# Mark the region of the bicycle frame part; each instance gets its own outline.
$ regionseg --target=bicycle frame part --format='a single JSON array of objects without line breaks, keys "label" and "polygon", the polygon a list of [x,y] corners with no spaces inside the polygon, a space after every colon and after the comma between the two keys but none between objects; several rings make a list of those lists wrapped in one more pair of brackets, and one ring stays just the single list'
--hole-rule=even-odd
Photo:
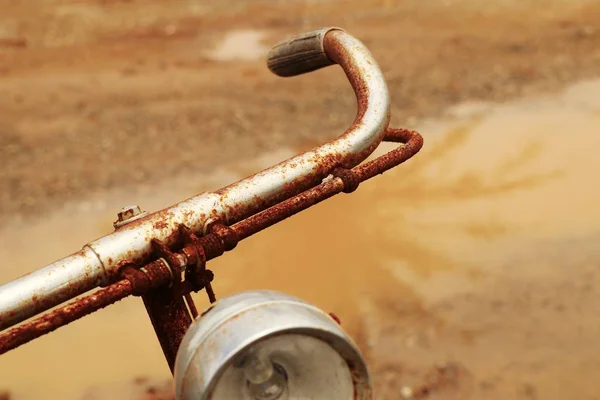
[{"label": "bicycle frame part", "polygon": [[273,72],[282,76],[297,75],[333,64],[340,65],[351,83],[357,98],[358,110],[354,123],[337,139],[214,192],[206,192],[120,227],[114,232],[83,246],[82,250],[0,287],[0,329],[5,329],[100,286],[106,286],[115,281],[122,266],[126,264],[143,265],[152,253],[152,243],[155,239],[171,246],[176,239],[178,227],[183,224],[196,232],[205,233],[209,224],[217,219],[227,225],[231,225],[316,185],[336,168],[352,168],[369,156],[382,140],[390,119],[389,95],[382,73],[370,53],[360,41],[338,28],[325,28],[279,44],[269,56],[269,66]]}]

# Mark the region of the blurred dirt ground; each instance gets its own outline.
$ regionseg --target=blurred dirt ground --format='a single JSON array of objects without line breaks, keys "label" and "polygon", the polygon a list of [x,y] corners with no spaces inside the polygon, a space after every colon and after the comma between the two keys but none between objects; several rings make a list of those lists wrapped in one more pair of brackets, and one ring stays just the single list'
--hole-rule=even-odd
[{"label": "blurred dirt ground", "polygon": [[[426,117],[436,117],[450,105],[469,100],[500,101],[560,90],[570,82],[600,76],[600,1],[523,0],[483,1],[470,0],[342,1],[146,1],[142,0],[66,1],[0,1],[0,189],[0,222],[43,215],[66,203],[130,185],[152,184],[176,175],[210,172],[213,168],[286,147],[306,149],[344,130],[354,117],[355,100],[343,74],[336,67],[292,79],[277,78],[266,69],[264,55],[269,46],[291,34],[326,26],[341,26],[362,40],[369,48],[385,74],[392,97],[392,126],[413,127]],[[536,323],[552,325],[547,332],[551,337],[565,335],[564,321],[575,324],[582,306],[594,295],[588,284],[598,281],[594,262],[582,258],[577,280],[562,282],[568,271],[540,279],[544,295],[532,295],[529,283],[511,279],[517,265],[529,262],[542,266],[558,260],[578,243],[540,244],[535,261],[520,253],[508,255],[497,267],[510,287],[510,302],[502,291],[483,297],[465,295],[439,305],[438,313],[490,327],[490,336],[479,343],[478,360],[511,351],[516,361],[497,374],[495,369],[486,379],[476,378],[458,362],[437,363],[440,353],[461,361],[460,350],[473,341],[474,330],[458,330],[423,315],[420,302],[408,297],[403,303],[388,304],[397,320],[383,322],[379,330],[401,332],[411,343],[392,344],[367,351],[380,399],[439,399],[486,398],[541,399],[540,390],[531,381],[541,382],[554,389],[553,374],[543,375],[537,358],[518,359],[523,348],[546,340],[533,332],[528,312],[539,306],[545,310]],[[135,393],[145,400],[171,399],[170,384],[139,379]],[[512,315],[510,330],[527,336],[500,350],[495,345],[501,319]],[[592,399],[597,387],[581,385],[584,375],[570,377],[579,384],[579,399]],[[549,349],[544,359],[572,367],[578,360],[560,358]],[[412,365],[389,349],[403,350],[410,347]],[[363,349],[369,348],[367,333],[358,331],[357,339]],[[575,342],[581,338],[574,334],[567,339]],[[594,320],[585,326],[598,329]],[[435,336],[435,344],[422,345]],[[589,370],[600,367],[590,361]],[[586,254],[600,255],[591,248]],[[401,319],[404,327],[393,325]]]},{"label": "blurred dirt ground", "polygon": [[369,47],[385,74],[393,101],[392,125],[409,126],[421,117],[435,115],[452,103],[472,99],[502,100],[536,92],[554,90],[572,80],[595,76],[600,66],[600,4],[596,1],[433,1],[211,1],[181,0],[170,2],[140,0],[120,1],[26,1],[0,0],[0,153],[1,218],[17,214],[30,215],[43,212],[74,198],[110,188],[155,180],[192,171],[201,171],[286,145],[304,149],[342,131],[351,121],[355,113],[353,93],[337,68],[286,80],[271,75],[261,53],[228,61],[213,52],[229,32],[250,31],[263,35],[265,49],[288,35],[324,26],[341,26],[361,39]]}]

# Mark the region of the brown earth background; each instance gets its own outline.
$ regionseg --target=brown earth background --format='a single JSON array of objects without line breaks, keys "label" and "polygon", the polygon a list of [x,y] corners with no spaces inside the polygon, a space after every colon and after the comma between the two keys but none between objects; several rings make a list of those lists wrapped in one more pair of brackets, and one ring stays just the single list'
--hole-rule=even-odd
[{"label": "brown earth background", "polygon": [[[335,136],[352,123],[356,103],[344,75],[335,67],[291,79],[277,78],[266,69],[264,55],[268,47],[287,36],[325,26],[341,26],[366,44],[384,72],[392,98],[392,126],[418,128],[425,138],[425,149],[412,161],[360,188],[356,194],[335,198],[257,236],[214,263],[217,295],[265,287],[295,294],[338,314],[369,360],[378,399],[599,399],[600,321],[598,260],[600,231],[598,167],[595,151],[600,143],[600,91],[592,81],[600,75],[600,1],[520,0],[290,1],[0,0],[0,248],[2,281],[8,281],[78,249],[84,243],[109,232],[114,213],[122,205],[135,202],[153,211],[201,191],[214,189]],[[6,389],[6,399],[170,399],[168,372],[138,299],[129,299],[0,358],[0,391]]]}]

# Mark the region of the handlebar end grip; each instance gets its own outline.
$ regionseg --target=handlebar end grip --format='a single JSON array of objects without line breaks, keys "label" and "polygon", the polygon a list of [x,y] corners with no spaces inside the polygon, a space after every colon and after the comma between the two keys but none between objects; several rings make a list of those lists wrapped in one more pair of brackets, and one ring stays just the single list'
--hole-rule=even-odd
[{"label": "handlebar end grip", "polygon": [[314,71],[318,69],[326,67],[335,63],[328,58],[325,51],[323,41],[326,34],[332,30],[342,30],[339,28],[325,28],[314,31],[304,33],[283,41],[275,45],[268,54],[267,59],[267,65],[270,71],[279,76],[284,77],[290,77]]}]

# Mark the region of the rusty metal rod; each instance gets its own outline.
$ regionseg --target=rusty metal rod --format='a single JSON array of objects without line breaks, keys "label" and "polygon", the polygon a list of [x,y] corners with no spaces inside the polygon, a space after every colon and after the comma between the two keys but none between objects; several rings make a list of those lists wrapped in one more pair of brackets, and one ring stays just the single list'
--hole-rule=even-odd
[{"label": "rusty metal rod", "polygon": [[[130,282],[125,279],[97,291],[91,295],[83,297],[68,305],[0,334],[0,354],[4,353],[91,313],[116,302],[134,293],[134,288]],[[321,184],[231,226],[240,241],[296,214],[347,189],[344,180],[339,177],[332,177]],[[371,161],[349,170],[354,174],[358,182],[365,181],[398,165],[415,155],[423,146],[423,138],[419,133],[403,129],[387,129],[384,141],[405,144]],[[156,261],[142,268],[150,280],[149,285],[154,288],[171,281],[170,271],[164,272],[164,265]],[[212,259],[224,253],[222,252],[213,253],[207,252],[206,260]],[[200,243],[209,241],[215,233],[199,238]],[[158,265],[163,265],[162,273],[157,273]],[[212,295],[211,302],[215,301]]]},{"label": "rusty metal rod", "polygon": [[77,299],[69,304],[4,332],[0,334],[0,355],[42,336],[79,319],[136,293],[137,289],[147,283],[146,290],[161,286],[170,282],[172,278],[170,269],[159,259],[136,271],[143,275],[147,282],[140,282],[134,278],[123,279],[105,288],[99,289],[93,293]]},{"label": "rusty metal rod", "polygon": [[115,303],[131,295],[132,293],[132,284],[127,280],[122,280],[105,288],[97,290],[95,293],[81,298],[63,307],[50,312],[30,322],[25,323],[0,334],[0,355],[35,339],[107,306]]},{"label": "rusty metal rod", "polygon": [[390,169],[395,167],[409,159],[419,152],[423,145],[423,137],[415,131],[404,129],[393,129],[389,128],[386,132],[384,139],[385,142],[401,143],[405,144],[371,161],[365,163],[353,169],[358,174],[360,181],[365,181],[385,172]]},{"label": "rusty metal rod", "polygon": [[164,287],[142,296],[143,301],[147,311],[170,370],[173,374],[177,351],[181,342],[191,323],[192,319],[184,301],[184,297],[178,296],[174,293],[173,288]]},{"label": "rusty metal rod", "polygon": [[[244,239],[265,229],[341,192],[346,188],[342,178],[332,178],[319,185],[252,216],[232,226],[240,240]],[[400,164],[415,155],[423,146],[423,137],[416,132],[404,129],[388,129],[384,141],[406,144],[397,148],[376,159],[352,169],[361,183]],[[211,258],[207,256],[207,260]]]}]

